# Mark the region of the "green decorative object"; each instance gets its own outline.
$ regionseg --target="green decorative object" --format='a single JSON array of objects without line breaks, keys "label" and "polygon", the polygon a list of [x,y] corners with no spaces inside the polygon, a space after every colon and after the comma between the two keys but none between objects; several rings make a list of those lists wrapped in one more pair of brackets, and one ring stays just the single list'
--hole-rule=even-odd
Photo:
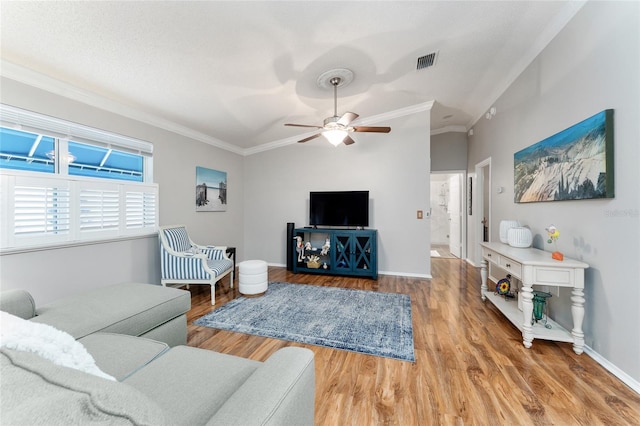
[{"label": "green decorative object", "polygon": [[533,320],[537,322],[543,319],[543,316],[545,312],[546,303],[546,299],[552,296],[549,292],[545,292],[533,290]]}]

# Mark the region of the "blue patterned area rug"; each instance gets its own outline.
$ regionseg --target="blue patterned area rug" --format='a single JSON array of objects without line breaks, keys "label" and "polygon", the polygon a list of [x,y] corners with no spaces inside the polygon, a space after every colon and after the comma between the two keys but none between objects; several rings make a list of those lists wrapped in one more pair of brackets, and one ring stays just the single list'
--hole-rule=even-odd
[{"label": "blue patterned area rug", "polygon": [[333,348],[415,362],[410,297],[405,294],[397,294],[310,285],[271,282],[265,296],[251,298],[239,297],[195,321],[195,325]]}]

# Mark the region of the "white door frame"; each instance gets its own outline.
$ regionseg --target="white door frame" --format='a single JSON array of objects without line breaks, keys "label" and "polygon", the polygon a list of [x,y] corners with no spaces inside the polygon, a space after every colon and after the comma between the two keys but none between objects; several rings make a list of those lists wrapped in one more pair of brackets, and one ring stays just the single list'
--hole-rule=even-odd
[{"label": "white door frame", "polygon": [[481,261],[481,252],[479,243],[483,241],[484,233],[484,225],[482,224],[485,200],[484,199],[483,189],[485,184],[483,170],[486,166],[489,173],[487,173],[489,181],[488,184],[489,189],[488,194],[488,200],[486,200],[489,204],[488,208],[489,216],[487,219],[488,231],[488,239],[491,240],[491,208],[492,204],[491,199],[492,195],[491,186],[491,156],[475,165],[475,170],[477,183],[475,188],[476,210],[476,238],[475,257],[474,261],[476,265],[480,265]]}]

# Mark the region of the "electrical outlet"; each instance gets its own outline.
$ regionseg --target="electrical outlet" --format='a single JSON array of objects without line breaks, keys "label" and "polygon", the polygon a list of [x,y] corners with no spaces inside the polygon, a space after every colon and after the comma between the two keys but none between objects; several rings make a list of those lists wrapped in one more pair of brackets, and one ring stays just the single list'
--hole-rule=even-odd
[{"label": "electrical outlet", "polygon": [[423,219],[423,211],[421,210],[417,210],[417,219]]}]

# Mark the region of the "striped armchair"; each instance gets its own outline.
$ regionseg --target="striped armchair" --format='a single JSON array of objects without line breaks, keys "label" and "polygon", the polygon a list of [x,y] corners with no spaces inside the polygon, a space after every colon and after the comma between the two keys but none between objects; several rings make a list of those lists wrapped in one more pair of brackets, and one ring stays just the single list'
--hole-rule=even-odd
[{"label": "striped armchair", "polygon": [[195,244],[189,237],[185,225],[175,225],[159,227],[159,236],[161,260],[161,282],[163,286],[174,283],[183,284],[209,284],[211,288],[211,304],[215,305],[215,285],[223,276],[230,275],[230,287],[233,288],[233,261],[227,257],[225,246],[203,246]]}]

